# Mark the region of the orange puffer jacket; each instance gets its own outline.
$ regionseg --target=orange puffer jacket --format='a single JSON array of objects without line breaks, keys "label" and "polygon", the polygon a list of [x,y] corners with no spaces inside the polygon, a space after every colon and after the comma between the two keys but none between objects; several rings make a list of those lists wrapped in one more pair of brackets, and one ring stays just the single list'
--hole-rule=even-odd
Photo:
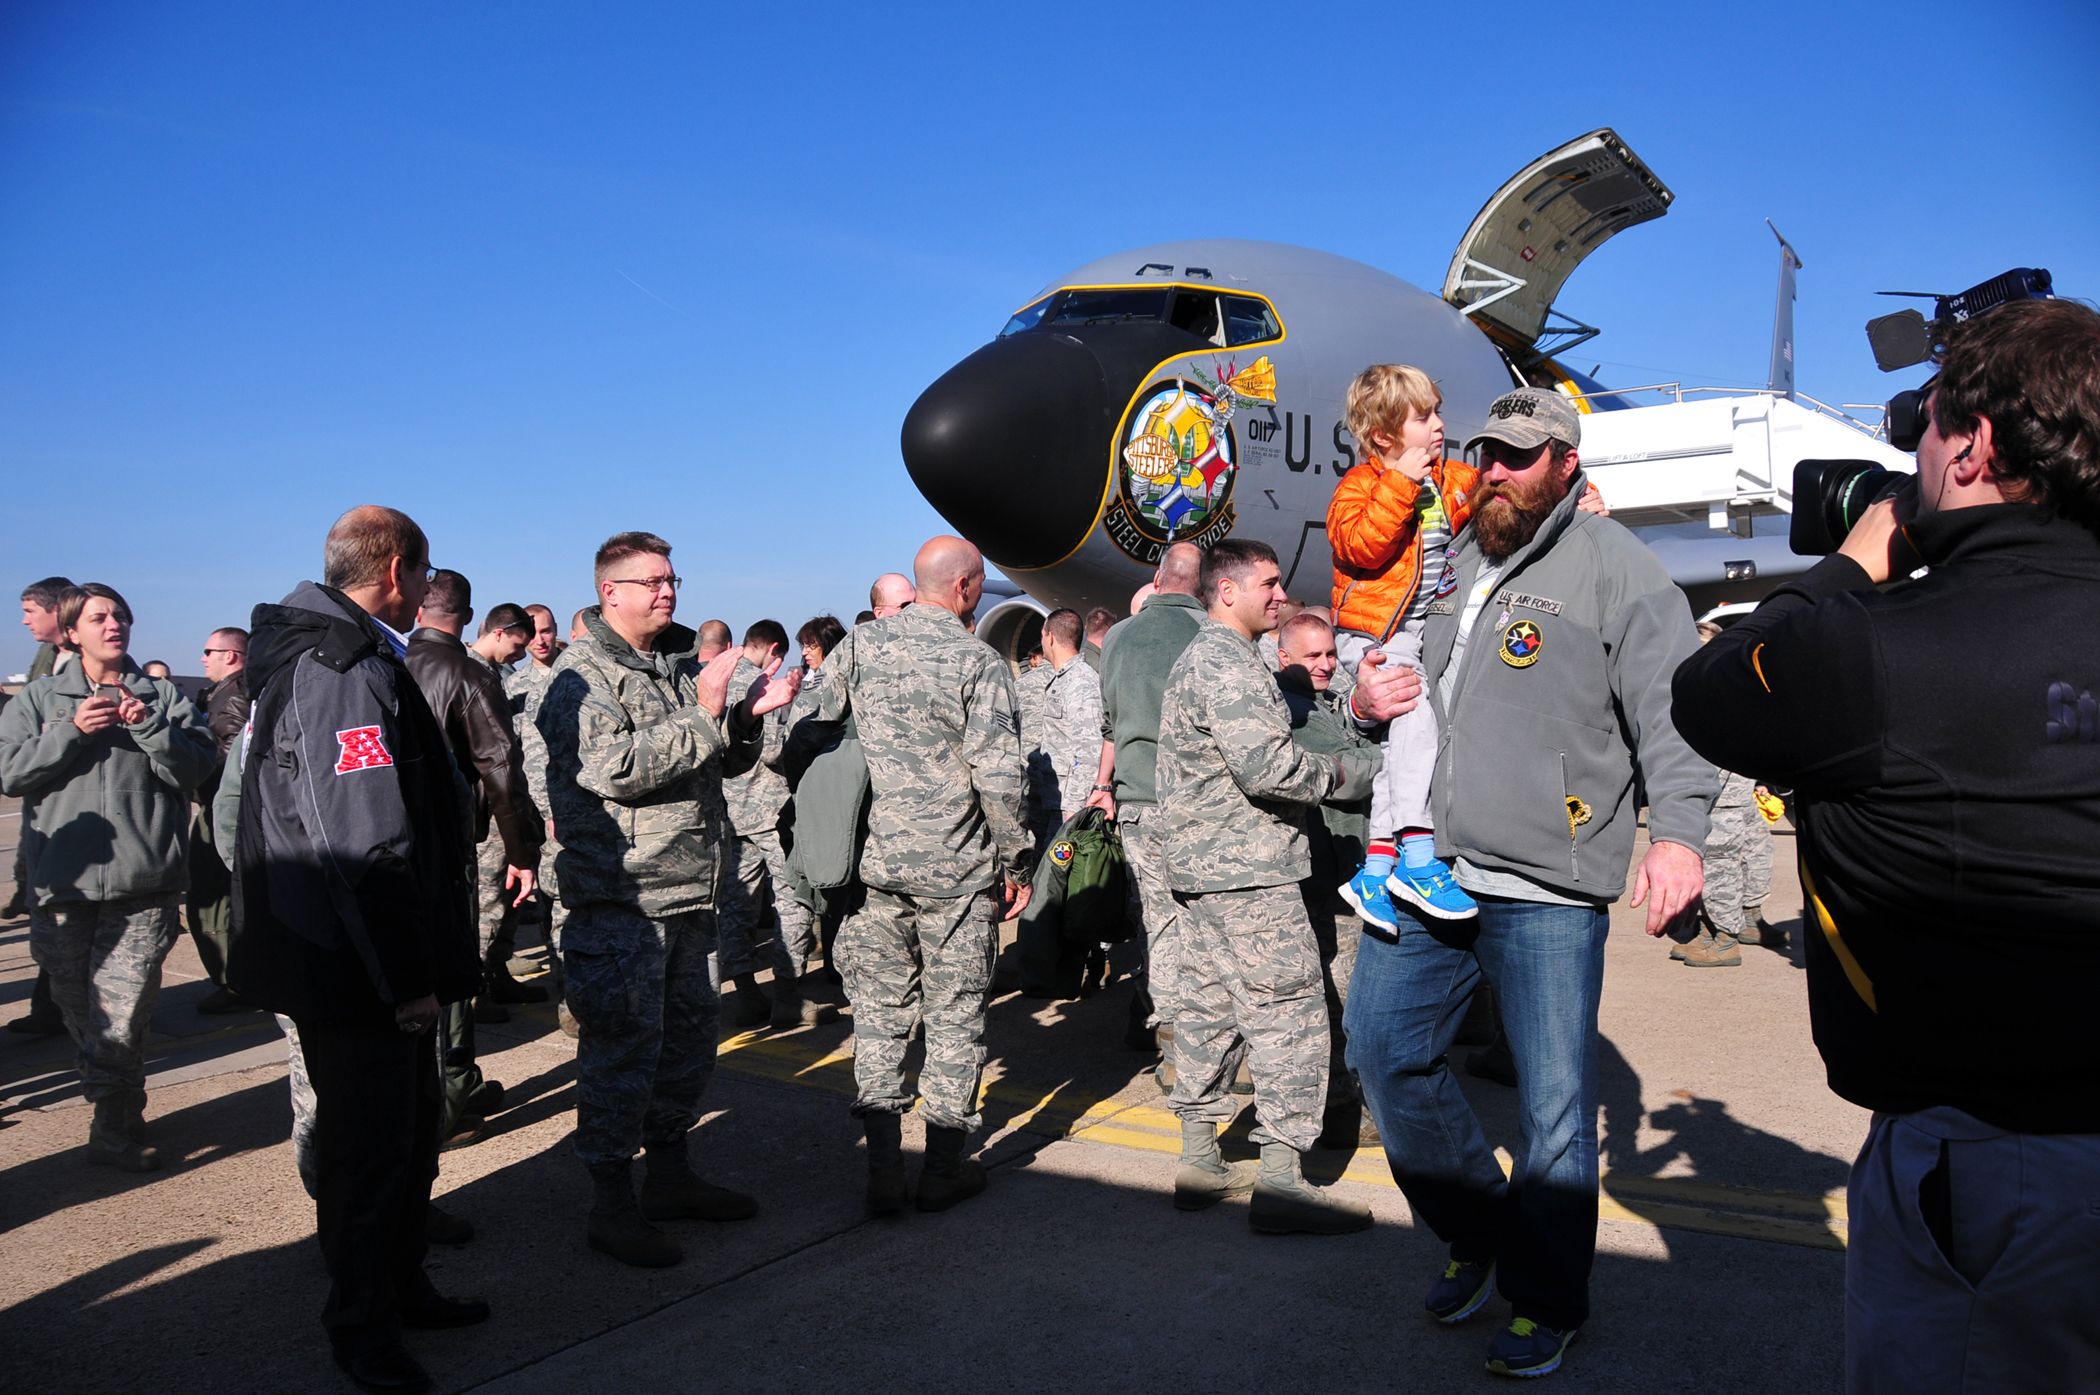
[{"label": "orange puffer jacket", "polygon": [[1337,627],[1387,639],[1397,629],[1421,582],[1417,501],[1421,487],[1435,480],[1454,539],[1470,519],[1481,471],[1458,460],[1444,459],[1421,485],[1370,456],[1349,471],[1335,490],[1327,515],[1326,530],[1334,558],[1332,601]]}]

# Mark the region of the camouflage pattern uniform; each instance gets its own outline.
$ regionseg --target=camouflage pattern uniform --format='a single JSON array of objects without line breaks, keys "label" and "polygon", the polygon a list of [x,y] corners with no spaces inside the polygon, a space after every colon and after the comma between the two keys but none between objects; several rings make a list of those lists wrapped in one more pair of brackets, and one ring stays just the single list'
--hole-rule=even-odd
[{"label": "camouflage pattern uniform", "polygon": [[[543,820],[550,818],[547,785],[547,747],[537,725],[537,715],[554,673],[554,665],[542,665],[529,657],[505,678],[505,690],[513,705],[513,724],[519,736],[529,795],[536,811]],[[542,847],[538,868],[538,889],[545,938],[558,984],[560,972],[561,930],[567,914],[559,899],[560,889],[556,866],[560,843],[550,836]]]},{"label": "camouflage pattern uniform", "polygon": [[1027,882],[1033,861],[1022,820],[1024,773],[1012,680],[1005,663],[944,608],[915,602],[898,615],[857,625],[827,659],[819,719],[839,722],[851,711],[865,752],[873,796],[861,868],[867,900],[841,930],[838,948],[855,1022],[856,1117],[911,1108],[902,1065],[913,1026],[925,1023],[925,1061],[919,1080],[928,1125],[969,1131],[978,1127],[985,1010],[997,940],[998,889],[1001,881]]},{"label": "camouflage pattern uniform", "polygon": [[579,1023],[576,1152],[587,1167],[629,1161],[642,1145],[676,1143],[698,1119],[700,1099],[715,1062],[718,1001],[709,973],[728,824],[718,756],[736,766],[756,756],[759,736],[714,718],[697,705],[695,635],[683,626],[667,627],[650,653],[637,653],[607,625],[596,607],[584,612],[588,638],[571,644],[558,660],[536,719],[547,750],[547,790],[562,849],[556,861],[569,918],[562,934],[567,1002]]},{"label": "camouflage pattern uniform", "polygon": [[[1353,910],[1337,891],[1362,861],[1368,840],[1371,800],[1330,800],[1303,810],[1300,816],[1311,845],[1312,874],[1300,885],[1323,964],[1331,1045],[1329,1103],[1359,1098],[1346,1062],[1343,1016],[1362,932]],[[1365,734],[1343,706],[1347,699],[1330,685],[1326,692],[1315,690],[1302,668],[1279,671],[1278,685],[1290,717],[1294,742],[1315,754],[1338,755],[1351,751],[1382,766],[1385,752]]]},{"label": "camouflage pattern uniform", "polygon": [[[787,892],[790,882],[778,826],[790,794],[783,768],[787,734],[795,711],[792,703],[762,718],[761,754],[749,770],[722,783],[735,838],[719,918],[719,977],[726,980],[772,966],[776,984],[791,985],[800,979],[815,948],[814,916]],[[727,690],[731,704],[743,701],[763,670],[741,658]],[[779,935],[768,935],[763,922],[769,901],[777,917]]]},{"label": "camouflage pattern uniform", "polygon": [[1029,830],[1038,853],[1056,825],[1047,821],[1048,815],[1040,800],[1039,778],[1044,696],[1055,672],[1046,658],[1032,667],[1023,665],[1014,679],[1020,746],[1027,772],[1027,781],[1024,812]]},{"label": "camouflage pattern uniform", "polygon": [[1207,615],[1170,674],[1162,706],[1158,766],[1162,838],[1171,886],[1182,916],[1181,1002],[1171,1054],[1177,1079],[1168,1103],[1180,1117],[1222,1123],[1232,1117],[1230,1061],[1245,1041],[1259,1124],[1250,1138],[1309,1152],[1320,1135],[1331,1053],[1320,955],[1298,883],[1311,874],[1310,848],[1299,815],[1329,797],[1358,798],[1369,792],[1373,764],[1362,755],[1317,755],[1292,742],[1290,712],[1253,642]]},{"label": "camouflage pattern uniform", "polygon": [[1722,788],[1711,814],[1711,829],[1704,849],[1705,869],[1704,903],[1706,916],[1715,931],[1738,937],[1755,922],[1769,887],[1771,868],[1771,833],[1756,803],[1754,782],[1744,776],[1724,771]]},{"label": "camouflage pattern uniform", "polygon": [[1076,658],[1053,672],[1043,692],[1040,732],[1036,753],[1030,758],[1031,798],[1048,829],[1038,837],[1046,836],[1084,806],[1098,774],[1101,748],[1102,702],[1099,676],[1092,667]]},{"label": "camouflage pattern uniform", "polygon": [[78,1049],[76,1062],[86,1099],[92,1104],[112,1095],[145,1100],[144,1050],[160,987],[162,964],[180,933],[180,892],[104,901],[49,901],[31,910],[30,947],[35,962],[51,971],[52,996]]}]

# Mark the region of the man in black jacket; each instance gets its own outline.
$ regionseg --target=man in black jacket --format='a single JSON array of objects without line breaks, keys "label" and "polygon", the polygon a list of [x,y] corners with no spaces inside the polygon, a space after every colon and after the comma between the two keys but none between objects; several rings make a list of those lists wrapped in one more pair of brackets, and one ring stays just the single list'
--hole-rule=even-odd
[{"label": "man in black jacket", "polygon": [[192,854],[189,860],[190,885],[186,903],[188,927],[203,967],[216,990],[198,1002],[196,1010],[203,1015],[222,1015],[251,1008],[224,984],[225,945],[231,932],[231,880],[225,853],[213,844],[211,806],[224,772],[229,749],[246,722],[248,706],[244,669],[249,632],[236,626],[214,630],[207,638],[202,655],[205,675],[211,684],[200,701],[219,753],[219,764],[197,788],[198,810],[192,831]]},{"label": "man in black jacket", "polygon": [[[1847,1390],[1857,1392],[2053,1391],[2090,1388],[2100,1357],[2092,1294],[2099,1290],[2100,1042],[2091,1005],[2100,979],[2100,719],[2100,314],[2072,301],[2013,302],[1951,331],[1918,455],[1915,502],[1875,504],[1837,553],[1791,583],[1681,666],[1674,683],[1674,721],[1695,748],[1726,769],[1796,789],[1812,1022],[1832,1090],[1876,1114],[1848,1187]],[[1881,591],[1924,562],[1928,574]]]},{"label": "man in black jacket", "polygon": [[[437,569],[433,573],[408,640],[406,663],[445,734],[446,743],[473,802],[470,861],[479,867],[478,845],[494,831],[502,838],[507,885],[516,887],[516,905],[533,895],[544,828],[529,799],[518,740],[501,680],[491,665],[471,652],[460,638],[473,613],[468,579],[453,570]],[[508,1020],[508,1013],[492,997],[447,1009],[443,1028],[446,1044],[444,1135],[446,1147],[464,1146],[481,1138],[487,1117],[503,1105],[502,1085],[484,1079],[475,1059],[474,1022]],[[494,918],[477,914],[477,941],[484,960],[484,978],[491,976],[487,958],[501,921],[500,908]]]},{"label": "man in black jacket", "polygon": [[248,672],[254,701],[243,766],[228,982],[242,996],[294,1019],[318,1105],[315,1146],[318,1237],[333,1285],[322,1315],[338,1363],[367,1391],[418,1392],[431,1381],[399,1343],[402,1327],[454,1327],[484,1320],[487,1304],[442,1298],[423,1272],[426,1212],[438,1154],[440,1092],[433,1030],[442,1005],[468,1000],[479,987],[465,792],[446,751],[443,733],[403,662],[408,626],[425,591],[428,547],[418,525],[396,510],[365,505],[340,518],[327,539],[323,586],[303,582],[282,604],[254,610]]}]

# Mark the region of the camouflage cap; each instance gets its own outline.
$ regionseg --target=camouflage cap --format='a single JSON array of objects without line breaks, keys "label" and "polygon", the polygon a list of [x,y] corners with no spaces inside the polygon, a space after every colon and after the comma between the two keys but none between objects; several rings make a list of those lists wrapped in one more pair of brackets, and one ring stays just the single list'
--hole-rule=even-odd
[{"label": "camouflage cap", "polygon": [[1579,417],[1573,403],[1560,392],[1527,386],[1510,392],[1496,399],[1489,408],[1487,425],[1465,443],[1469,451],[1485,439],[1495,439],[1521,449],[1533,449],[1551,439],[1557,439],[1571,447],[1579,446],[1580,437]]}]

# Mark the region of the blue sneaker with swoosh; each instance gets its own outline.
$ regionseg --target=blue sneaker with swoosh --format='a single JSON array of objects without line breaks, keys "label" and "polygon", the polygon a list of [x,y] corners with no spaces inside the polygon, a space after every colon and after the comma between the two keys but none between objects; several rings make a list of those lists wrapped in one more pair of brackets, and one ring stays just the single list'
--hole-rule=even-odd
[{"label": "blue sneaker with swoosh", "polygon": [[1424,867],[1410,868],[1403,864],[1397,866],[1385,884],[1390,894],[1405,900],[1430,916],[1447,920],[1462,920],[1478,914],[1478,904],[1456,882],[1450,868],[1439,859]]},{"label": "blue sneaker with swoosh", "polygon": [[1397,932],[1399,918],[1391,903],[1388,891],[1388,881],[1365,869],[1359,869],[1355,877],[1338,888],[1339,893],[1365,922],[1389,932]]},{"label": "blue sneaker with swoosh", "polygon": [[1492,1373],[1520,1377],[1548,1376],[1560,1367],[1567,1347],[1577,1338],[1580,1328],[1554,1329],[1527,1318],[1515,1318],[1490,1341],[1486,1370]]}]

